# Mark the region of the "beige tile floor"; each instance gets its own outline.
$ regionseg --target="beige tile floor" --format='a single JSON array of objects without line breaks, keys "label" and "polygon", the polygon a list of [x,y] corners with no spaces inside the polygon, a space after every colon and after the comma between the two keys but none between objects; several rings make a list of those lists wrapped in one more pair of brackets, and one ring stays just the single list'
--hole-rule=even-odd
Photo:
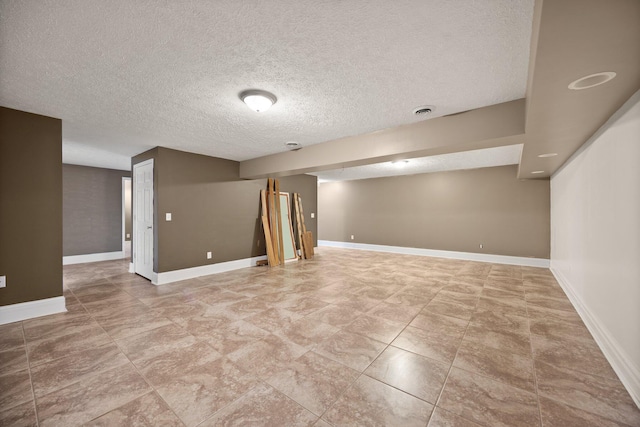
[{"label": "beige tile floor", "polygon": [[327,248],[321,248],[314,259],[275,268],[257,267],[156,287],[127,271],[128,262],[116,261],[64,267],[64,284],[68,313],[0,326],[0,425],[26,425],[57,426],[168,425],[377,426],[640,426],[640,413],[549,271],[544,269]]}]

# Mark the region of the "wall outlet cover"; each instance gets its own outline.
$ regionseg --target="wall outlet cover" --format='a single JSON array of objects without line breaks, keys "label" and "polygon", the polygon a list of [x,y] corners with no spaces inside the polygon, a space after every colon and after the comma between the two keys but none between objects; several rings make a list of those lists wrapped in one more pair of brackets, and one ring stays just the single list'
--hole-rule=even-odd
[{"label": "wall outlet cover", "polygon": [[6,276],[0,276],[0,288],[2,288],[6,287]]},{"label": "wall outlet cover", "polygon": [[212,252],[207,252],[207,259],[212,259]]},{"label": "wall outlet cover", "polygon": [[166,221],[171,221],[172,219],[172,214],[170,213],[166,213]]},{"label": "wall outlet cover", "polygon": [[312,219],[315,218],[315,213],[312,212],[310,215]]}]

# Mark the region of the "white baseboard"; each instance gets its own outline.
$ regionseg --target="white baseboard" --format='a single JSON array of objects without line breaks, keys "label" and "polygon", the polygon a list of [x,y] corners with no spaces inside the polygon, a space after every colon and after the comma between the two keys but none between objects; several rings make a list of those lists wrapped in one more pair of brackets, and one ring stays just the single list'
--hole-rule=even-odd
[{"label": "white baseboard", "polygon": [[155,285],[162,285],[178,281],[185,280],[202,276],[220,273],[249,267],[255,266],[257,261],[267,259],[267,256],[257,256],[259,257],[254,257],[202,266],[159,273],[153,273],[152,282]]},{"label": "white baseboard", "polygon": [[570,283],[561,272],[551,267],[551,271],[562,288],[605,356],[634,401],[640,409],[640,371],[632,362],[630,358],[613,337],[605,326],[600,323],[597,317],[593,315],[581,299],[574,291]]},{"label": "white baseboard", "polygon": [[549,268],[550,263],[548,259],[509,256],[488,254],[427,249],[358,243],[318,240],[318,246],[324,246],[383,252],[424,256],[464,260],[502,264]]},{"label": "white baseboard", "polygon": [[122,259],[125,257],[124,251],[114,251],[116,252],[101,253],[87,254],[83,255],[63,256],[63,265],[66,265],[104,261]]},{"label": "white baseboard", "polygon": [[59,297],[56,297],[21,303],[4,306],[0,306],[0,325],[10,323],[21,321],[37,317],[66,312],[65,299],[63,295]]}]

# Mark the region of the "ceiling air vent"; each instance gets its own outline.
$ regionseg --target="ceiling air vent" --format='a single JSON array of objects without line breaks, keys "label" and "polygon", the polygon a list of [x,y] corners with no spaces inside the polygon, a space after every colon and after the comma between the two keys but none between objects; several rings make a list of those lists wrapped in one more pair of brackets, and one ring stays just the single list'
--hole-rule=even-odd
[{"label": "ceiling air vent", "polygon": [[425,116],[431,113],[432,113],[435,108],[435,107],[427,105],[423,106],[421,106],[416,108],[413,110],[413,114],[417,116]]},{"label": "ceiling air vent", "polygon": [[285,143],[286,148],[293,151],[301,149],[302,147],[300,143],[292,141],[290,141]]}]

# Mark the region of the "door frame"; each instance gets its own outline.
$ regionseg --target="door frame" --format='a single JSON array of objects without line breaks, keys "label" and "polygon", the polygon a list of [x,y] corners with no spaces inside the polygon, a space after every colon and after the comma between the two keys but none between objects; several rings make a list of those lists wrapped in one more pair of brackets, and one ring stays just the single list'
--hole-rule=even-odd
[{"label": "door frame", "polygon": [[[126,190],[126,183],[128,180],[131,184],[131,194],[132,222],[133,225],[133,177],[122,177],[122,250],[124,254],[126,251]],[[131,246],[133,243],[133,238],[131,235]],[[133,235],[133,229],[132,232]]]},{"label": "door frame", "polygon": [[[131,264],[130,268],[134,274],[137,272],[136,265],[136,250],[137,252],[136,243],[136,220],[138,207],[136,201],[136,192],[135,188],[137,179],[136,178],[136,168],[152,165],[152,176],[155,176],[154,158],[152,158],[147,160],[134,164],[132,168],[132,255]],[[154,228],[154,233],[152,246],[152,265],[154,260],[155,247],[156,243],[155,234],[155,226]],[[155,183],[152,179],[152,205],[155,203]],[[152,221],[155,225],[155,209],[152,207]],[[142,275],[140,276],[146,278],[153,282],[153,277],[155,273],[152,267],[152,277],[148,278]]]}]

